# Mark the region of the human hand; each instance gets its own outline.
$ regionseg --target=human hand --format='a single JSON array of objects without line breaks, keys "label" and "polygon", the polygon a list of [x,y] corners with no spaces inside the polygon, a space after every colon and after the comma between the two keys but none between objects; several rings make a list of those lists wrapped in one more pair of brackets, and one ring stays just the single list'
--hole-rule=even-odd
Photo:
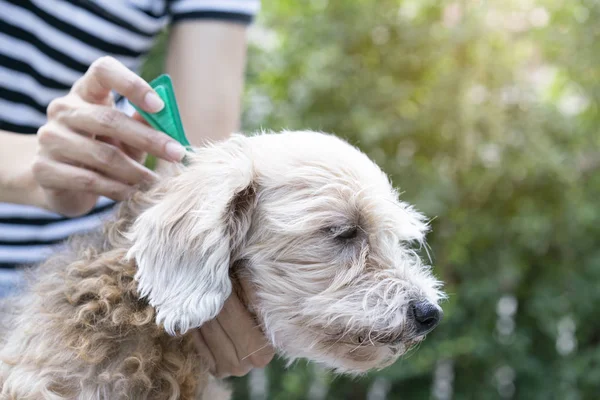
[{"label": "human hand", "polygon": [[234,291],[217,317],[191,333],[197,351],[201,357],[208,362],[210,373],[219,378],[230,376],[244,376],[253,368],[263,368],[271,361],[274,355],[274,351],[248,311]]},{"label": "human hand", "polygon": [[110,57],[103,57],[93,63],[83,77],[78,80],[67,95],[51,102],[47,110],[48,122],[38,130],[38,152],[32,167],[34,177],[39,185],[39,204],[48,209],[69,216],[83,215],[92,209],[100,195],[119,201],[125,199],[139,183],[156,179],[156,174],[141,164],[147,153],[169,161],[180,161],[184,156],[185,148],[165,134],[157,131],[146,125],[138,114],[130,117],[114,108],[113,90],[148,112],[159,112],[165,104],[146,82],[118,61]]}]

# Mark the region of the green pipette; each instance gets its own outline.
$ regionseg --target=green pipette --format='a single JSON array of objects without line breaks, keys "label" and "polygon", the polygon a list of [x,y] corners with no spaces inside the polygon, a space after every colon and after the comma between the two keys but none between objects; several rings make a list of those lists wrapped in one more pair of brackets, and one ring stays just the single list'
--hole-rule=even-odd
[{"label": "green pipette", "polygon": [[164,107],[158,113],[149,113],[134,105],[133,106],[142,117],[155,129],[165,133],[187,148],[187,150],[192,151],[191,145],[185,135],[176,100],[171,78],[168,74],[163,74],[151,82],[150,85],[164,102]]}]

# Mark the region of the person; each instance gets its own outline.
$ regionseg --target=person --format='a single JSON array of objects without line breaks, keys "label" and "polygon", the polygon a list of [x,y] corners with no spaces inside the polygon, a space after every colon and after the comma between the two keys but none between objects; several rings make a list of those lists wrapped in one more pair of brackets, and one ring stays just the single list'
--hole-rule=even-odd
[{"label": "person", "polygon": [[[246,30],[260,7],[259,0],[129,0],[125,1],[0,0],[0,278],[4,290],[14,287],[19,277],[15,266],[40,262],[59,247],[69,235],[97,229],[105,216],[141,182],[156,179],[156,174],[140,162],[147,152],[166,162],[177,162],[183,157],[184,148],[165,134],[151,129],[132,109],[129,101],[149,112],[156,112],[164,106],[147,82],[135,74],[162,29],[169,28],[169,37],[166,70],[172,77],[186,134],[193,145],[224,138],[238,128],[246,52]],[[216,376],[245,375],[251,368],[267,365],[274,353],[238,298],[233,294],[219,316],[194,332],[198,350],[211,364],[211,370]]]}]

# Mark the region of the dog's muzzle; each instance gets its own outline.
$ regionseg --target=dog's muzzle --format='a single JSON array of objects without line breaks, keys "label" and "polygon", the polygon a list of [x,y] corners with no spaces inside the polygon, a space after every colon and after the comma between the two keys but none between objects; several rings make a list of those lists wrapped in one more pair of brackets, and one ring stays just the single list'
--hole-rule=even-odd
[{"label": "dog's muzzle", "polygon": [[409,318],[413,320],[415,328],[415,333],[420,336],[424,335],[432,331],[440,322],[443,316],[443,310],[437,305],[427,301],[420,301],[418,302],[412,302],[409,306]]},{"label": "dog's muzzle", "polygon": [[403,343],[405,344],[415,340],[420,341],[422,337],[433,330],[443,318],[443,310],[437,305],[427,301],[414,301],[409,303],[407,314],[407,325],[404,329],[394,333],[389,333],[385,335],[375,335],[375,341],[382,344],[395,346]]}]

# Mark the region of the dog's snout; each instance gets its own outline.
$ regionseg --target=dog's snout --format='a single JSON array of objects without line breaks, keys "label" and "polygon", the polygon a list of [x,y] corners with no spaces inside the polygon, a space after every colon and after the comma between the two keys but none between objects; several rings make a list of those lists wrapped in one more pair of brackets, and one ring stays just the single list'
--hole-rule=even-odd
[{"label": "dog's snout", "polygon": [[443,317],[443,313],[440,307],[428,301],[412,302],[409,309],[410,316],[414,319],[417,335],[423,335],[433,330],[439,323]]}]

